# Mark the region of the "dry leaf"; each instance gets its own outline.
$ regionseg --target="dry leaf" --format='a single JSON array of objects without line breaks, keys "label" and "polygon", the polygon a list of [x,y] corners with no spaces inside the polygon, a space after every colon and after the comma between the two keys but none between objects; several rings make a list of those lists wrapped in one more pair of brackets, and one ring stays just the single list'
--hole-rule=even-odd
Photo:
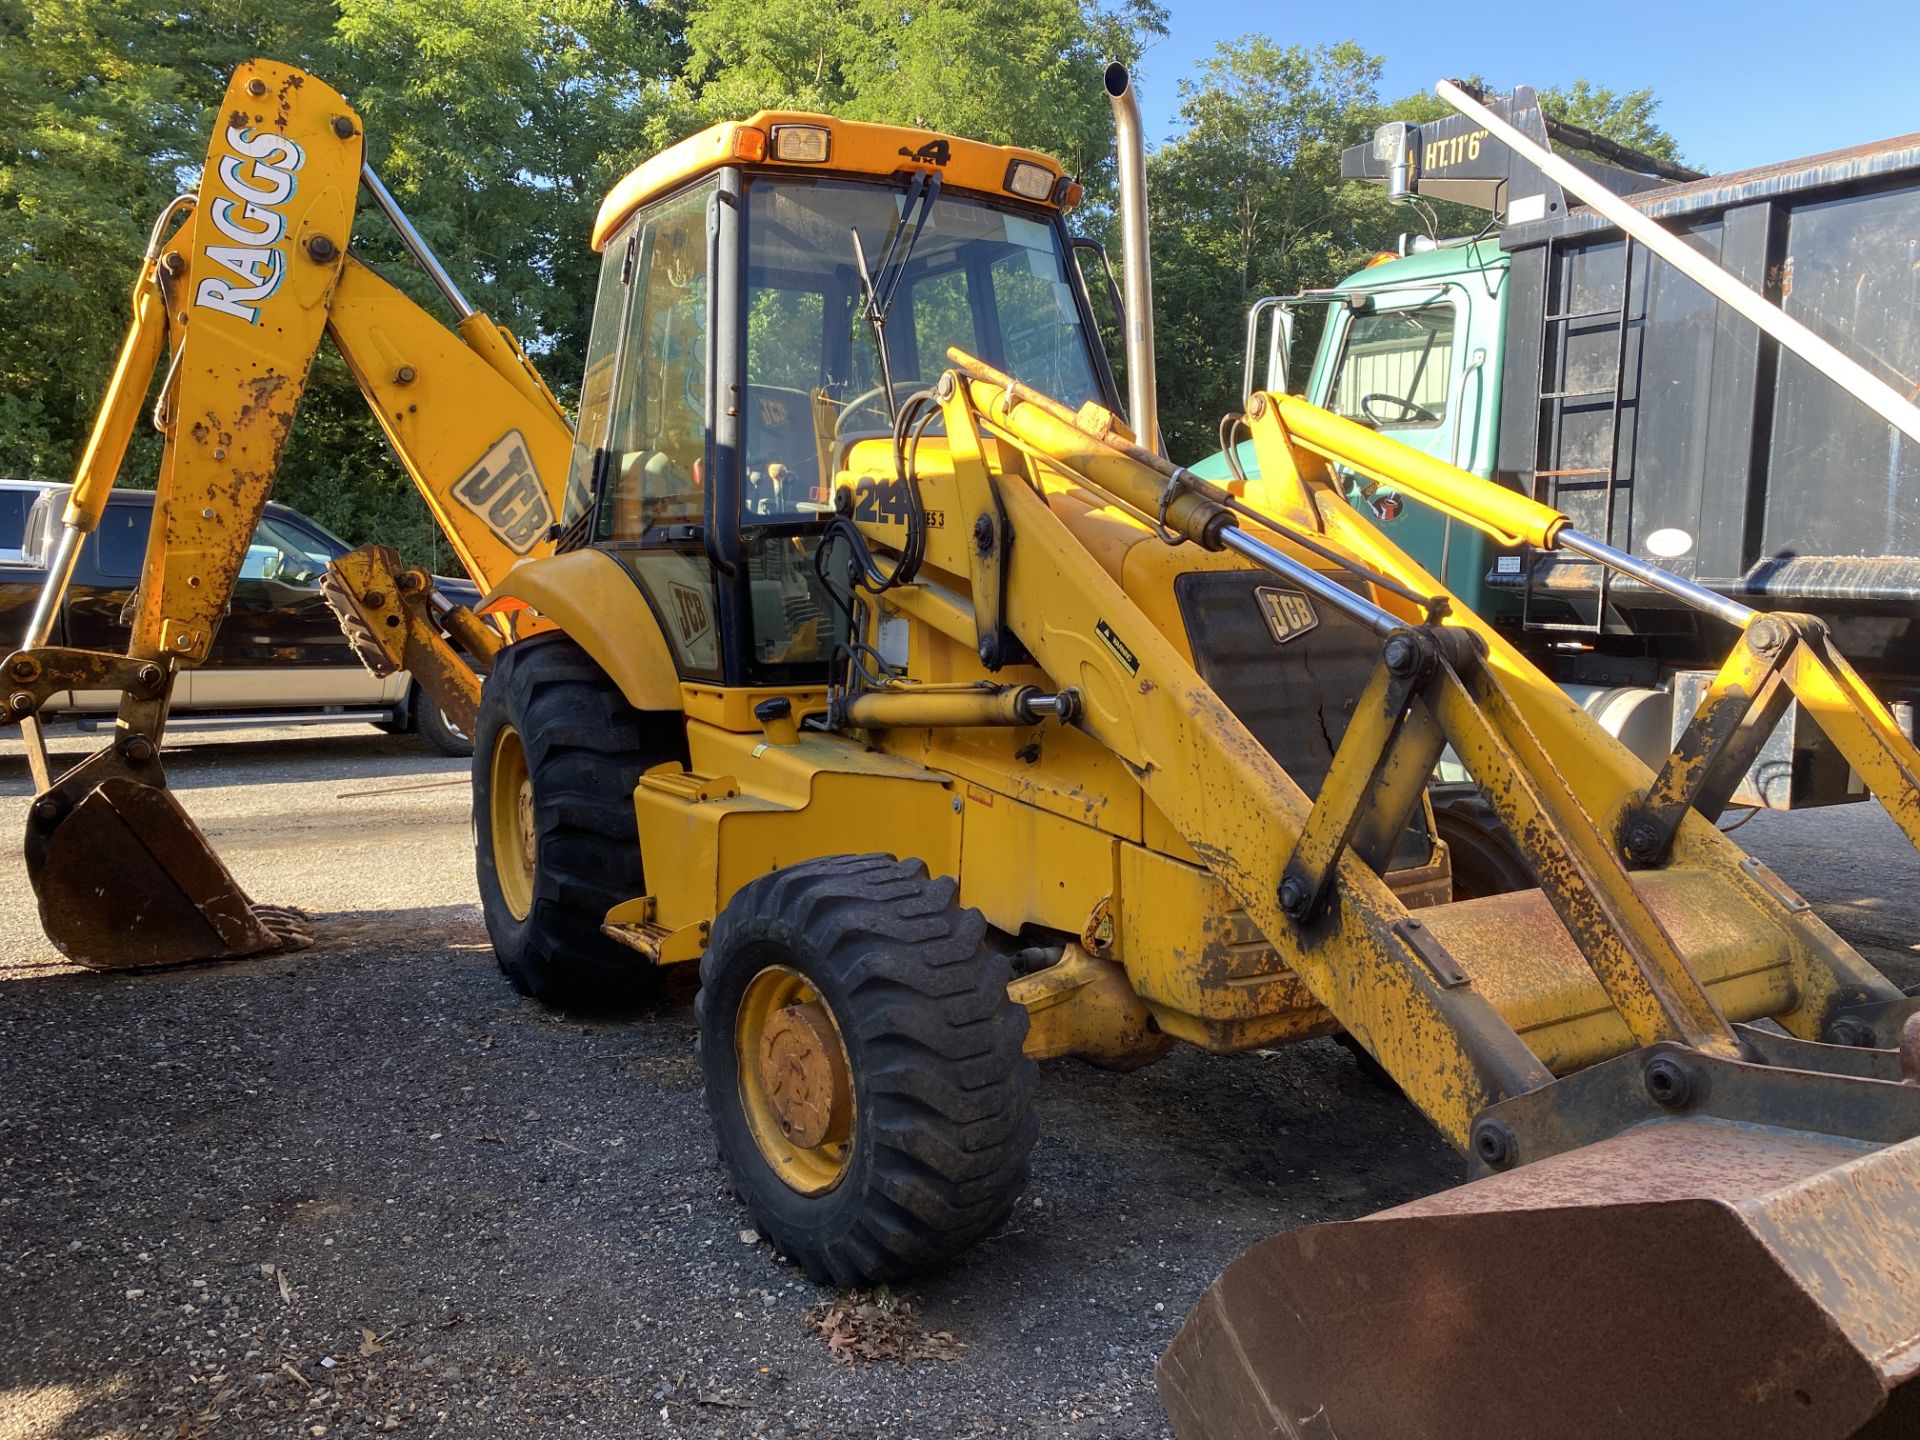
[{"label": "dry leaf", "polygon": [[928,1332],[922,1328],[910,1304],[887,1297],[869,1298],[851,1291],[806,1312],[806,1324],[824,1339],[834,1360],[841,1363],[890,1361],[907,1365],[922,1361],[958,1361],[969,1348],[949,1331]]},{"label": "dry leaf", "polygon": [[379,1353],[384,1348],[371,1329],[361,1328],[361,1343],[359,1347],[359,1354],[363,1357],[370,1357]]}]

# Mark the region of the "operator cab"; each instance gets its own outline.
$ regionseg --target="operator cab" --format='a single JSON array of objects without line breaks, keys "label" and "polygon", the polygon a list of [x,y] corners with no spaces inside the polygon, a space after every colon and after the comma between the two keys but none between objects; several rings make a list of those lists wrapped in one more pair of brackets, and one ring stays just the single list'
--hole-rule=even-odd
[{"label": "operator cab", "polygon": [[602,208],[594,239],[604,258],[562,525],[569,544],[593,543],[617,557],[650,601],[683,679],[733,687],[821,686],[846,621],[816,570],[815,556],[840,483],[862,519],[901,505],[890,442],[902,401],[937,381],[956,345],[1072,404],[1118,402],[1062,218],[1080,193],[1055,162],[1032,152],[811,115],[766,113],[703,131],[651,160],[618,185]]}]

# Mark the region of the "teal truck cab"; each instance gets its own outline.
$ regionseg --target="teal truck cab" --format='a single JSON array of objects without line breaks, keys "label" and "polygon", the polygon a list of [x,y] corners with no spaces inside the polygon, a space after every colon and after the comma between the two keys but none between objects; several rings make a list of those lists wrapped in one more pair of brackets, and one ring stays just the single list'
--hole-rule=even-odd
[{"label": "teal truck cab", "polygon": [[[1378,429],[1403,443],[1483,477],[1492,476],[1501,399],[1507,258],[1493,239],[1417,244],[1402,256],[1381,258],[1328,290],[1261,303],[1254,312],[1254,342],[1266,341],[1267,359],[1279,373],[1269,373],[1264,388],[1290,390],[1282,361],[1289,318],[1309,304],[1326,310],[1319,351],[1301,389],[1313,403]],[[1472,605],[1497,614],[1502,606],[1483,581],[1495,562],[1488,538],[1409,499],[1368,487],[1356,477],[1356,496],[1393,527],[1394,538]]]},{"label": "teal truck cab", "polygon": [[[1563,511],[1579,530],[1751,607],[1815,613],[1911,735],[1920,686],[1920,449],[1836,384],[1569,195],[1494,137],[1456,116],[1430,125],[1393,124],[1344,156],[1343,173],[1395,195],[1472,204],[1491,216],[1482,234],[1458,241],[1415,240],[1328,289],[1258,301],[1248,318],[1245,389],[1288,390]],[[1496,113],[1565,156],[1905,394],[1920,393],[1920,134],[1716,178],[1700,176],[1546,119],[1531,89],[1493,103]],[[1531,658],[1654,767],[1661,764],[1737,636],[1728,624],[1573,554],[1501,548],[1476,530],[1356,476],[1350,494],[1463,600],[1502,626]],[[1781,809],[1865,799],[1865,791],[1823,733],[1790,709],[1734,797],[1736,803]],[[1294,322],[1314,311],[1326,317],[1309,372],[1287,374]],[[1219,478],[1227,467],[1218,454],[1194,469]]]}]

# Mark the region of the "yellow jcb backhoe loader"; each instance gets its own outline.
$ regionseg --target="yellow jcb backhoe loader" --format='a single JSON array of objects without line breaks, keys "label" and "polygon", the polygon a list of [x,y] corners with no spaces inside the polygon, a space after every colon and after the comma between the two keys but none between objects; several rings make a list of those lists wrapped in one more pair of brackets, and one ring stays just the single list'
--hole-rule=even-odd
[{"label": "yellow jcb backhoe loader", "polygon": [[[493,658],[474,729],[477,863],[485,920],[505,970],[533,994],[604,999],[698,964],[701,1069],[720,1152],[757,1226],[812,1275],[844,1284],[900,1278],[958,1255],[1006,1216],[1027,1177],[1036,1058],[1144,1065],[1180,1042],[1223,1053],[1345,1031],[1468,1158],[1470,1184],[1365,1220],[1283,1233],[1228,1267],[1162,1359],[1160,1392],[1183,1437],[1908,1436],[1920,1405],[1920,1009],[1694,807],[1671,808],[1668,843],[1641,859],[1620,832],[1657,778],[1346,502],[1333,462],[1448,496],[1506,531],[1554,539],[1552,514],[1448,467],[1415,472],[1374,434],[1277,396],[1248,401],[1260,478],[1224,486],[1192,477],[1153,449],[1151,354],[1135,308],[1127,426],[1064,228],[1074,184],[1044,155],[890,127],[766,112],[706,130],[648,160],[609,194],[592,237],[604,260],[571,468],[539,471],[558,533],[492,585],[485,611],[515,629]],[[1424,786],[1451,745],[1527,857],[1537,888],[1456,902]],[[256,61],[235,79],[244,145],[298,138],[315,192],[350,195],[360,160],[323,139],[352,113],[319,83]],[[1136,119],[1119,67],[1125,230],[1145,237]],[[180,371],[220,362],[195,312]],[[497,431],[498,411],[461,406],[469,432]],[[381,356],[420,375],[412,335]],[[60,782],[83,808],[99,790],[90,774]],[[96,858],[76,843],[58,857],[82,878]],[[1151,299],[1135,248],[1128,292]],[[258,79],[279,103],[238,100]]]}]

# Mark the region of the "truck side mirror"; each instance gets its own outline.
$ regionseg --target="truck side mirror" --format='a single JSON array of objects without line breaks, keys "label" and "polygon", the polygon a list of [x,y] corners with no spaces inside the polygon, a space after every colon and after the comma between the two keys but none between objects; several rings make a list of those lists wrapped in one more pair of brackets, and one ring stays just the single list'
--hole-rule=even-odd
[{"label": "truck side mirror", "polygon": [[1273,330],[1267,370],[1269,391],[1282,394],[1292,394],[1290,378],[1290,358],[1295,336],[1296,317],[1289,306],[1278,307],[1277,320]]},{"label": "truck side mirror", "polygon": [[[1296,296],[1267,296],[1255,302],[1248,311],[1242,390],[1243,395],[1252,393],[1257,374],[1264,374],[1263,390],[1272,393],[1290,393],[1289,360],[1295,333],[1295,316],[1289,302],[1301,298]],[[1274,317],[1267,330],[1265,367],[1262,372],[1258,364],[1262,327],[1268,310]]]}]

